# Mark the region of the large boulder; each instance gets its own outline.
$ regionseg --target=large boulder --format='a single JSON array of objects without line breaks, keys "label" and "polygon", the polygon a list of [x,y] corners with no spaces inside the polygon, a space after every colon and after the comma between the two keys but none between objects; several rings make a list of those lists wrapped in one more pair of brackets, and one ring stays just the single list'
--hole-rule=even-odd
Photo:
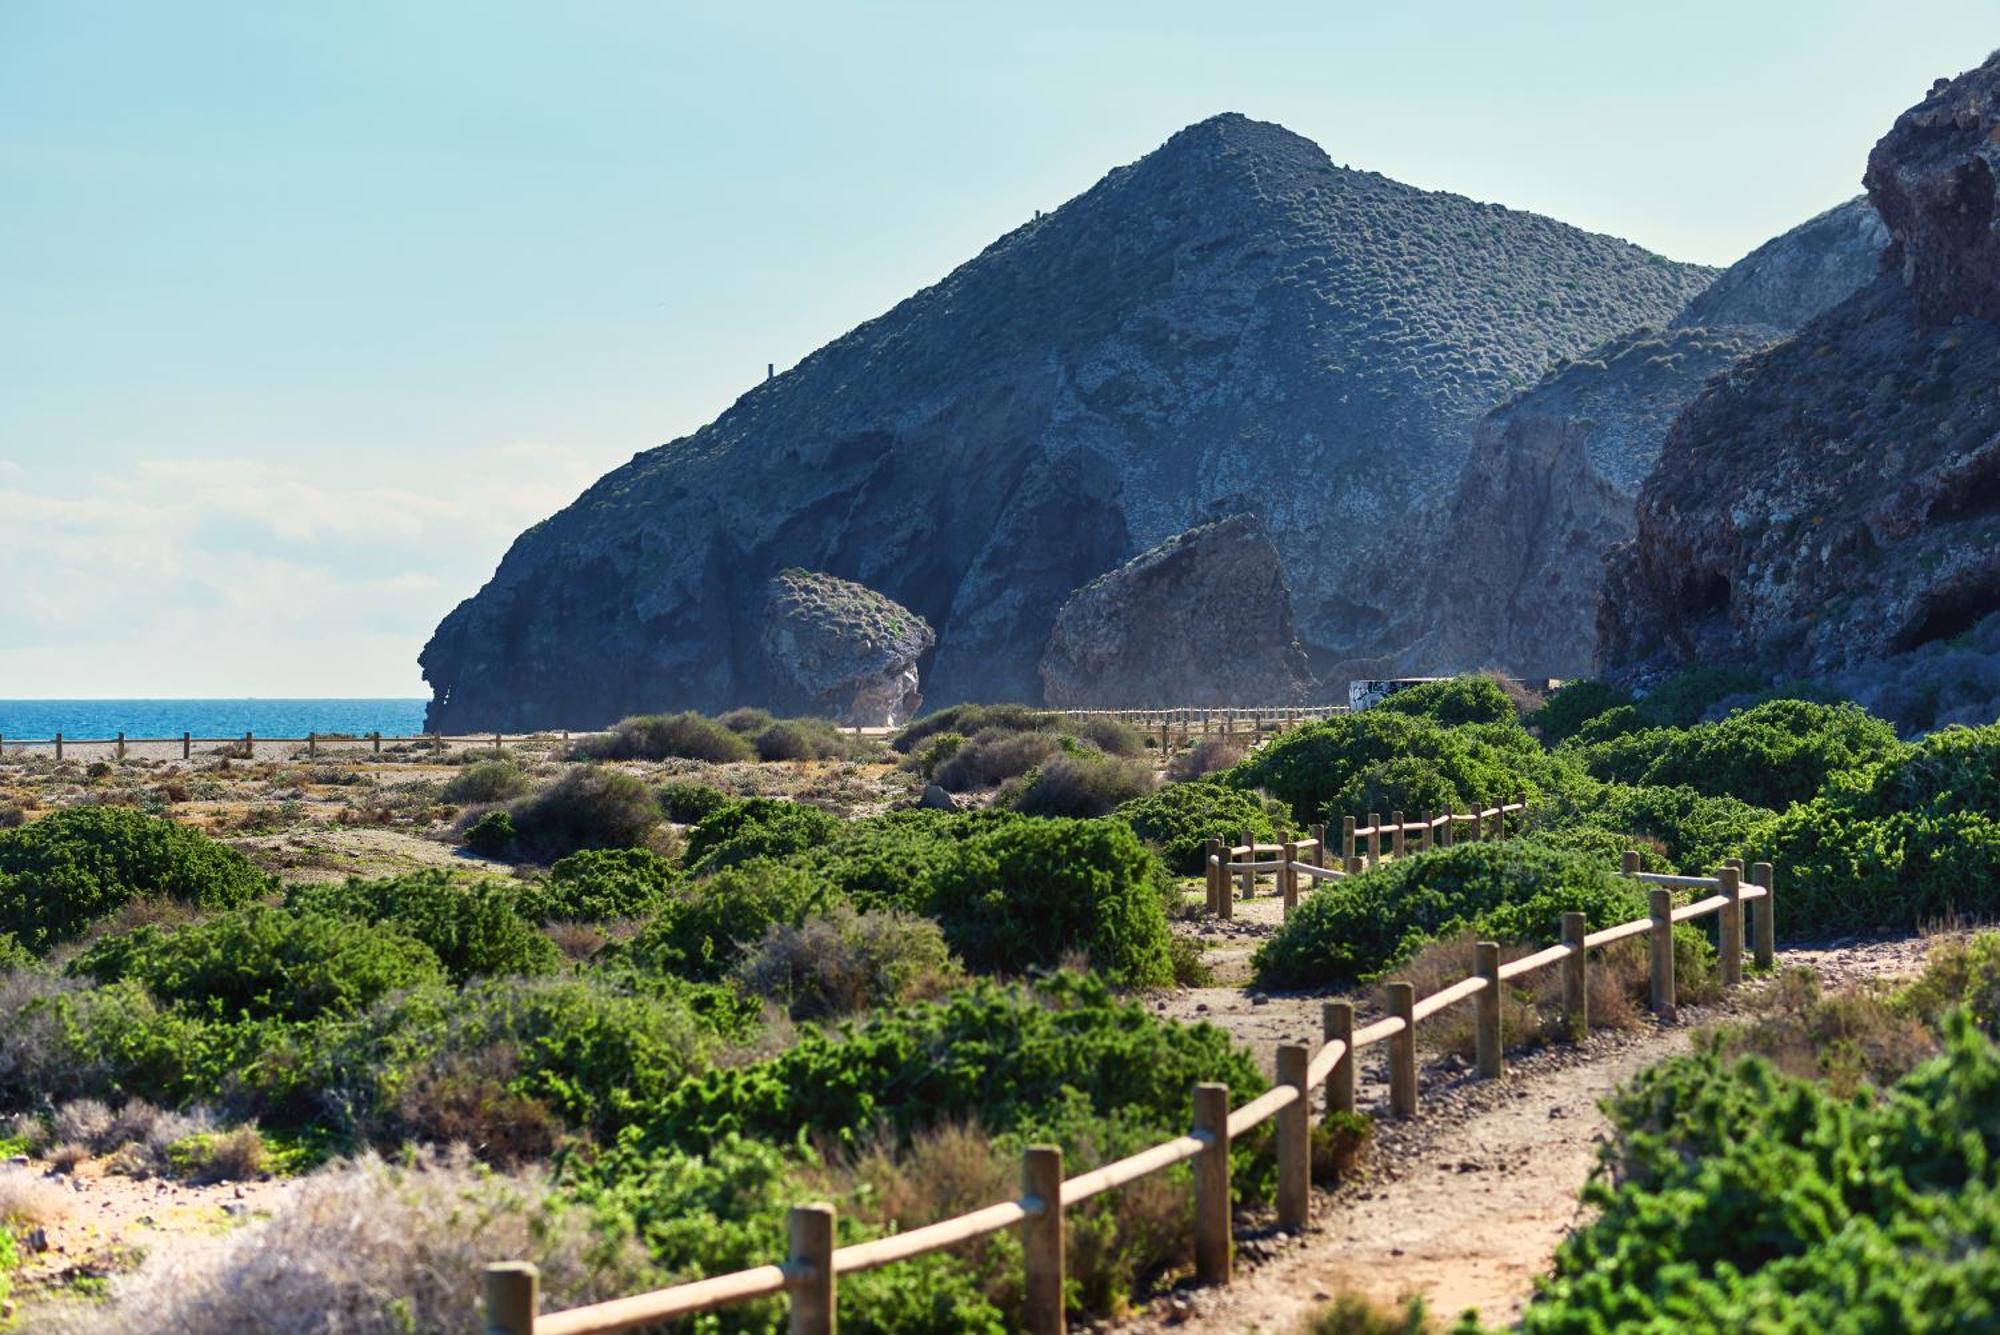
[{"label": "large boulder", "polygon": [[935,634],[927,622],[894,601],[862,585],[825,574],[793,568],[782,571],[767,582],[762,641],[771,689],[766,699],[779,708],[832,717],[849,726],[899,726],[914,716],[920,707],[918,660],[935,646]]},{"label": "large boulder", "polygon": [[1304,643],[1329,663],[1397,652],[1440,612],[1410,594],[1413,551],[1456,480],[1475,419],[1563,358],[1641,324],[1665,324],[1714,274],[1537,216],[1336,166],[1321,149],[1281,128],[1230,114],[1196,124],[1075,199],[1012,230],[949,275],[749,391],[709,426],[638,456],[517,540],[488,584],[447,616],[422,654],[435,729],[588,726],[644,709],[728,707],[758,690],[763,583],[788,565],[826,571],[882,591],[927,620],[939,635],[924,687],[933,702],[1037,698],[1039,655],[1070,592],[1174,534],[1221,516],[1255,508],[1281,551]]},{"label": "large boulder", "polygon": [[1061,609],[1039,667],[1046,701],[1057,708],[1124,708],[1287,704],[1301,702],[1313,684],[1297,634],[1283,567],[1270,535],[1254,515],[1240,514],[1180,534],[1076,591]]},{"label": "large boulder", "polygon": [[1397,661],[1402,671],[1433,672],[1491,668],[1519,676],[1568,678],[1592,671],[1606,553],[1635,534],[1637,492],[1659,457],[1669,425],[1709,379],[1851,295],[1875,275],[1887,234],[1870,203],[1856,198],[1766,243],[1719,276],[1665,331],[1634,330],[1555,366],[1539,383],[1482,417],[1446,515],[1428,581],[1427,605],[1446,609]]},{"label": "large boulder", "polygon": [[1638,681],[1694,663],[1731,663],[1783,677],[1832,675],[1954,640],[2000,609],[2000,364],[1992,294],[2000,288],[2000,253],[1993,245],[1990,180],[2000,56],[1934,92],[1899,120],[1871,154],[1866,184],[1893,237],[1884,273],[1846,302],[1713,383],[1676,421],[1638,503],[1636,537],[1610,555],[1599,647],[1608,669]]}]

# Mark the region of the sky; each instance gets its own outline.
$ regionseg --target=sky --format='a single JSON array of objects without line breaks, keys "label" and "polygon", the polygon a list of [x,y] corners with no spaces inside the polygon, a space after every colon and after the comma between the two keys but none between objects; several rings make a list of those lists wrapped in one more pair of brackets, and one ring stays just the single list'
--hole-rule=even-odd
[{"label": "sky", "polygon": [[1321,143],[1335,162],[1540,213],[1718,266],[1856,191],[1867,151],[1899,112],[2000,44],[2000,0],[1635,4],[1368,3],[791,3],[372,3],[302,5],[0,0],[0,697],[421,696],[416,655],[440,616],[484,583],[513,537],[631,455],[699,427],[762,378],[942,276],[1038,209],[1050,210],[1190,123],[1226,110],[1277,121]]}]

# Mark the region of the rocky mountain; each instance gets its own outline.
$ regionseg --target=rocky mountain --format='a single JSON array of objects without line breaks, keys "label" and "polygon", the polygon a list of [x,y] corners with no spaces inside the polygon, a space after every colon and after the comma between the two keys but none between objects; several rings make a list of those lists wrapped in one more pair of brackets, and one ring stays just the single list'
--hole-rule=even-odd
[{"label": "rocky mountain", "polygon": [[1827,675],[1948,644],[2000,609],[2000,309],[2000,199],[1993,170],[2000,164],[2000,54],[1956,80],[1940,80],[1926,99],[1899,119],[1870,155],[1864,185],[1891,234],[1882,275],[1851,298],[1715,382],[1677,420],[1638,502],[1636,536],[1609,561],[1599,647],[1609,667],[1637,679],[1691,662],[1733,662],[1786,677]]},{"label": "rocky mountain", "polygon": [[1489,666],[1527,677],[1574,677],[1592,670],[1605,553],[1634,536],[1636,493],[1658,459],[1670,424],[1709,379],[1855,292],[1875,275],[1888,234],[1870,203],[1858,197],[1766,243],[1720,276],[1662,331],[1644,329],[1622,335],[1557,366],[1542,381],[1484,416],[1474,428],[1468,459],[1446,511],[1430,580],[1431,605],[1452,607],[1401,655],[1400,669],[1421,673]]},{"label": "rocky mountain", "polygon": [[1040,666],[1045,702],[1059,708],[1144,708],[1165,705],[1277,705],[1303,702],[1313,683],[1296,631],[1291,599],[1278,549],[1258,519],[1245,513],[1181,533],[1076,591],[1061,609]]},{"label": "rocky mountain", "polygon": [[489,583],[445,618],[423,653],[432,728],[585,726],[640,708],[717,708],[753,699],[763,582],[790,565],[851,579],[901,603],[937,629],[938,645],[922,671],[931,701],[1040,698],[1039,664],[1058,611],[1074,590],[1177,532],[1238,511],[1258,514],[1283,560],[1303,643],[1323,661],[1387,656],[1410,644],[1431,612],[1410,596],[1412,535],[1436,513],[1458,477],[1472,422],[1556,361],[1641,324],[1665,324],[1714,274],[1540,217],[1335,166],[1317,146],[1279,127],[1229,115],[1196,124],[1060,208],[1010,232],[953,273],[751,391],[701,431],[639,455],[516,542]]}]

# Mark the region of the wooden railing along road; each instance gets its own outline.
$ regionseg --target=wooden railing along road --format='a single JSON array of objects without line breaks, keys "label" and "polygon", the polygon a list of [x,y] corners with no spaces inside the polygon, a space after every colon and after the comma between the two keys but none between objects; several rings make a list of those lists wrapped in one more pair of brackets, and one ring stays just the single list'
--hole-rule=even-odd
[{"label": "wooden railing along road", "polygon": [[[1637,852],[1625,854],[1624,872],[1650,885],[1649,915],[1591,932],[1579,911],[1563,914],[1561,942],[1503,965],[1498,942],[1477,943],[1473,975],[1420,999],[1409,981],[1387,984],[1388,1016],[1356,1029],[1352,1003],[1331,1000],[1323,1004],[1323,1039],[1316,1050],[1290,1043],[1276,1048],[1276,1085],[1234,1110],[1226,1084],[1204,1082],[1193,1087],[1189,1131],[1143,1151],[1066,1179],[1061,1148],[1036,1145],[1023,1153],[1020,1195],[967,1214],[874,1240],[837,1248],[832,1205],[797,1205],[790,1214],[788,1256],[779,1263],[545,1315],[538,1312],[537,1270],[530,1262],[492,1263],[483,1276],[487,1330],[494,1335],[603,1335],[781,1293],[788,1296],[793,1335],[829,1335],[834,1330],[838,1278],[950,1247],[1010,1228],[1020,1229],[1024,1272],[1024,1325],[1038,1335],[1065,1331],[1065,1212],[1081,1202],[1182,1162],[1193,1162],[1195,1278],[1204,1284],[1227,1285],[1232,1275],[1231,1141],[1267,1121],[1276,1119],[1277,1223],[1290,1231],[1308,1226],[1310,1211],[1310,1098],[1323,1085],[1327,1116],[1355,1110],[1357,1054],[1371,1045],[1388,1044],[1390,1115],[1409,1119],[1418,1113],[1416,1026],[1468,1000],[1475,1006],[1475,1069],[1485,1079],[1503,1075],[1501,985],[1539,970],[1561,965],[1564,1033],[1573,1042],[1586,1035],[1589,952],[1635,936],[1650,935],[1650,1001],[1660,1023],[1676,1021],[1672,926],[1719,914],[1720,980],[1730,988],[1742,981],[1746,906],[1754,912],[1754,953],[1758,968],[1772,968],[1775,956],[1774,879],[1771,864],[1757,863],[1744,884],[1741,863],[1731,863],[1710,878],[1645,874]],[[1241,846],[1210,856],[1211,903],[1220,879],[1223,905],[1233,898],[1228,875],[1273,870],[1287,876],[1326,874],[1318,835],[1309,851],[1302,844]],[[1519,803],[1415,824],[1424,839],[1466,821],[1500,823]],[[1355,839],[1368,838],[1371,855],[1379,855],[1382,824],[1371,816],[1368,827],[1344,831],[1346,867],[1355,867]],[[1399,846],[1412,829],[1396,819],[1386,831]],[[1704,897],[1676,906],[1675,890],[1710,891]]]}]

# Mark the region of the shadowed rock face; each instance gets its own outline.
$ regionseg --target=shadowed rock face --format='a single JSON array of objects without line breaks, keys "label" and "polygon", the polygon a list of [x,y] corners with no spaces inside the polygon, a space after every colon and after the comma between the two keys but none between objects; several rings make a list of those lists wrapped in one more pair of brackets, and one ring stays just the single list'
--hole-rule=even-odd
[{"label": "shadowed rock face", "polygon": [[2000,272],[1993,236],[1991,162],[2000,122],[2000,57],[1933,92],[1897,122],[1872,153],[1865,182],[1893,237],[1882,276],[1787,341],[1747,360],[1717,381],[1674,423],[1658,467],[1639,496],[1637,536],[1609,559],[1599,645],[1608,666],[1638,679],[1693,662],[1735,661],[1778,675],[1824,675],[1954,639],[2000,608],[2000,349],[2000,332],[1991,321]]},{"label": "shadowed rock face", "polygon": [[1335,167],[1316,146],[1278,127],[1228,115],[1198,124],[1057,210],[1011,232],[950,275],[748,393],[707,428],[637,457],[517,541],[488,585],[446,617],[422,655],[434,727],[586,726],[639,710],[759,703],[763,582],[788,565],[827,572],[883,592],[935,626],[939,642],[923,673],[931,700],[1040,698],[1038,663],[1058,611],[1074,590],[1165,538],[1218,516],[1254,509],[1281,551],[1304,641],[1330,659],[1388,655],[1410,643],[1432,612],[1408,596],[1409,553],[1456,480],[1473,420],[1556,360],[1642,323],[1665,323],[1713,274],[1552,221]]},{"label": "shadowed rock face", "polygon": [[935,646],[935,635],[929,625],[901,605],[859,584],[818,573],[789,568],[767,582],[762,642],[771,693],[765,698],[777,709],[833,718],[850,726],[896,726],[907,722],[920,708],[918,660]]},{"label": "shadowed rock face", "polygon": [[1445,517],[1429,602],[1448,609],[1399,661],[1403,670],[1421,673],[1488,667],[1523,676],[1574,677],[1593,671],[1605,554],[1636,532],[1635,502],[1640,485],[1658,459],[1669,425],[1709,379],[1851,294],[1874,276],[1888,235],[1866,199],[1840,205],[1764,245],[1722,274],[1663,332],[1640,330],[1611,340],[1554,369],[1542,382],[1487,414],[1476,426],[1468,458]]},{"label": "shadowed rock face", "polygon": [[1299,643],[1279,552],[1254,516],[1238,515],[1182,533],[1077,591],[1061,609],[1040,667],[1046,702],[1060,708],[1139,708],[1162,705],[1210,706],[1280,704],[1300,702],[1313,684]]}]

